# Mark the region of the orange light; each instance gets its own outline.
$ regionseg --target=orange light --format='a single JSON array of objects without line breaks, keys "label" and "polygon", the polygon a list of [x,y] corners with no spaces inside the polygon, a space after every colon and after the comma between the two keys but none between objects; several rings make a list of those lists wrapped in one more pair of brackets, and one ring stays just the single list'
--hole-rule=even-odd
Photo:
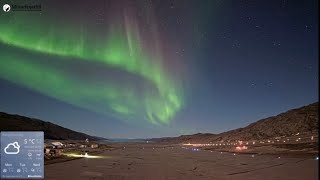
[{"label": "orange light", "polygon": [[237,145],[236,150],[240,150],[239,151],[248,149],[248,147],[246,146],[238,146]]}]

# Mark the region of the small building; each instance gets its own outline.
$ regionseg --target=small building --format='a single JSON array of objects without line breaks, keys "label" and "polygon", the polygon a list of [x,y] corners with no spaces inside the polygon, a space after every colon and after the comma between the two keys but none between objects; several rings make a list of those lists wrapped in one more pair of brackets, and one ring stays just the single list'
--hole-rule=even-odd
[{"label": "small building", "polygon": [[45,148],[44,150],[44,154],[49,155],[50,154],[50,150],[52,149],[48,148]]},{"label": "small building", "polygon": [[68,143],[68,145],[66,146],[71,147],[75,147],[76,145],[76,143]]},{"label": "small building", "polygon": [[91,144],[91,146],[90,146],[92,149],[97,148],[100,146],[97,144]]},{"label": "small building", "polygon": [[54,156],[56,157],[61,156],[62,152],[62,150],[60,149],[51,149],[50,148],[49,155]]},{"label": "small building", "polygon": [[81,148],[87,148],[87,145],[82,144],[78,147]]},{"label": "small building", "polygon": [[53,147],[55,146],[51,145],[45,144],[44,149],[44,154],[50,155],[48,154],[50,154],[50,150],[55,148]]},{"label": "small building", "polygon": [[51,142],[51,143],[54,147],[56,149],[60,149],[64,147],[64,144],[60,142]]}]

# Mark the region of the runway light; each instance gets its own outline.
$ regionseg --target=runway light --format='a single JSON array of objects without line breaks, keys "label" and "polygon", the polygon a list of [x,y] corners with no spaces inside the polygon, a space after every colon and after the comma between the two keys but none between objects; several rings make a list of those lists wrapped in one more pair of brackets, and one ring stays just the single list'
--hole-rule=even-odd
[{"label": "runway light", "polygon": [[237,154],[234,153],[233,155],[235,156]]},{"label": "runway light", "polygon": [[253,154],[251,157],[255,157]]},{"label": "runway light", "polygon": [[280,156],[277,158],[280,159]]}]

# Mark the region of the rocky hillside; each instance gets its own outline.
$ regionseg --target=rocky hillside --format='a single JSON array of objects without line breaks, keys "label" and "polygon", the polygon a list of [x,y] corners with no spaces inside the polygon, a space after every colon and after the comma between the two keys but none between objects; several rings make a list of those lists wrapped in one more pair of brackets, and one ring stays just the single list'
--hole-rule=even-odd
[{"label": "rocky hillside", "polygon": [[54,124],[49,122],[17,115],[13,115],[1,112],[0,113],[0,131],[44,131],[45,138],[47,139],[68,140],[83,140],[87,138],[90,140],[100,140],[104,138],[101,138],[92,136],[82,133],[74,131]]},{"label": "rocky hillside", "polygon": [[185,135],[173,138],[166,138],[154,139],[154,141],[169,142],[175,143],[184,142],[206,142],[227,141],[240,140],[258,140],[273,137],[286,136],[290,136],[297,133],[313,133],[317,134],[319,130],[319,123],[318,102],[312,104],[285,112],[278,115],[260,120],[245,127],[225,132],[218,134],[203,134]]}]

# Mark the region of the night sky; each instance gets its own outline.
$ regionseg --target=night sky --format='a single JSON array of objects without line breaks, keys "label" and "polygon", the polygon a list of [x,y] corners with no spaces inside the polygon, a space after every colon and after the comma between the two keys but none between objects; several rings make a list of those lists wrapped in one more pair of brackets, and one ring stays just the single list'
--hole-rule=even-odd
[{"label": "night sky", "polygon": [[12,4],[16,3],[41,4],[43,10],[30,12],[22,11],[0,12],[0,111],[33,117],[52,122],[62,126],[93,135],[111,138],[144,138],[181,135],[201,132],[217,133],[245,126],[260,119],[275,115],[288,110],[312,103],[318,100],[318,2],[311,0],[306,1],[272,0],[240,0],[236,1],[214,0],[120,0],[106,1],[102,0],[69,2],[52,0],[53,1],[1,1],[1,6],[5,3]]}]

